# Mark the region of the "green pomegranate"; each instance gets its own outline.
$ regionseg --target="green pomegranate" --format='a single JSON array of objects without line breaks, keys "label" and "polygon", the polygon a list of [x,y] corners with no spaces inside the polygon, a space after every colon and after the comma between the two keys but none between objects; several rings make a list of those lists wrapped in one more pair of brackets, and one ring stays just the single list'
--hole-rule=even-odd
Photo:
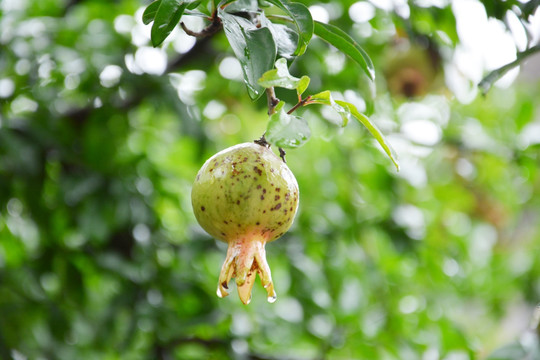
[{"label": "green pomegranate", "polygon": [[192,189],[192,205],[199,224],[211,235],[215,238],[228,243],[227,255],[219,277],[217,296],[223,297],[228,295],[228,285],[231,278],[235,278],[240,299],[245,305],[250,302],[252,289],[257,272],[267,293],[269,302],[275,302],[276,295],[265,253],[265,244],[279,238],[290,228],[297,210],[299,199],[299,193],[297,181],[287,165],[266,146],[253,143],[244,143],[226,149],[209,158],[199,171]]}]

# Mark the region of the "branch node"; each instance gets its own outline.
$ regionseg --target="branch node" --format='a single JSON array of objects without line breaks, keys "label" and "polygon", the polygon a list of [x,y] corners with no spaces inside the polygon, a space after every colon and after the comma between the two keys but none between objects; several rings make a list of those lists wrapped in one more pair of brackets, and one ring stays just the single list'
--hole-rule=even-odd
[{"label": "branch node", "polygon": [[266,89],[267,98],[268,102],[268,115],[273,115],[275,112],[275,107],[279,104],[280,100],[275,96],[274,87],[271,87]]},{"label": "branch node", "polygon": [[222,27],[222,23],[220,19],[217,15],[217,12],[214,12],[211,19],[212,22],[209,25],[199,32],[196,32],[189,29],[186,26],[183,22],[180,22],[180,25],[186,34],[196,37],[207,37],[212,35],[218,32]]}]

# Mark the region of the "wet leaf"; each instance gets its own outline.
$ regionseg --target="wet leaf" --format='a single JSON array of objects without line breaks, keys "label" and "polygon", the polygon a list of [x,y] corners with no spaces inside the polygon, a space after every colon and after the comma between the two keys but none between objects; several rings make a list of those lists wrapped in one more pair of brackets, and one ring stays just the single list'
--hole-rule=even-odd
[{"label": "wet leaf", "polygon": [[309,139],[311,132],[308,123],[304,118],[287,114],[282,106],[278,105],[277,109],[280,109],[270,117],[265,136],[268,142],[276,146],[286,148],[296,148],[301,146]]},{"label": "wet leaf", "polygon": [[151,31],[151,38],[153,46],[156,47],[160,45],[169,35],[178,23],[184,11],[189,4],[186,2],[174,0],[161,0],[160,4],[156,11]]},{"label": "wet leaf", "polygon": [[296,28],[298,35],[298,43],[293,55],[298,56],[302,55],[306,50],[314,31],[313,19],[309,10],[306,6],[300,3],[290,3],[277,0],[267,0],[285,12],[292,20]]},{"label": "wet leaf", "polygon": [[288,89],[296,89],[300,96],[307,88],[311,79],[307,76],[303,76],[302,78],[297,78],[289,74],[286,60],[283,58],[276,60],[275,69],[266,72],[258,81],[260,85],[266,88],[273,87],[280,87]]},{"label": "wet leaf", "polygon": [[253,99],[257,99],[264,91],[263,87],[258,84],[258,80],[264,73],[272,68],[277,52],[277,48],[270,30],[266,27],[257,28],[251,22],[244,18],[229,14],[222,10],[217,11],[223,23],[224,30],[227,38],[235,54],[241,65],[249,96]]},{"label": "wet leaf", "polygon": [[364,71],[371,80],[375,80],[375,72],[373,64],[369,56],[355,40],[342,30],[335,26],[315,21],[315,26],[314,28],[315,34],[347,55],[357,63]]},{"label": "wet leaf", "polygon": [[158,9],[161,3],[161,0],[157,0],[148,5],[143,14],[142,18],[143,24],[147,25],[153,21],[156,15]]}]

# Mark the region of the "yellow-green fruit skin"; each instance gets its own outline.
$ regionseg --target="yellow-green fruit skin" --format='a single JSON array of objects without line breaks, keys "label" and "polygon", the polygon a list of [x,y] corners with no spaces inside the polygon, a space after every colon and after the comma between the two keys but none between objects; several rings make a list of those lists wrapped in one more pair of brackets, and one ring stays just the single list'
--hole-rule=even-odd
[{"label": "yellow-green fruit skin", "polygon": [[293,174],[284,162],[268,148],[254,143],[243,143],[226,149],[216,154],[206,161],[198,173],[192,189],[192,203],[195,215],[202,228],[215,238],[227,242],[248,238],[255,238],[264,242],[273,241],[285,233],[291,226],[298,207],[299,195],[298,184]]}]

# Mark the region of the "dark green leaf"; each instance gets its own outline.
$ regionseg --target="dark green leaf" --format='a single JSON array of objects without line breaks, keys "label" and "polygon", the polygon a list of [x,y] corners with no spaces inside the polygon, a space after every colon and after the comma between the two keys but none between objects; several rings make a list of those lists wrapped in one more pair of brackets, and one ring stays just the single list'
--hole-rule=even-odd
[{"label": "dark green leaf", "polygon": [[161,0],[161,2],[155,16],[153,25],[151,31],[151,37],[153,46],[156,47],[160,45],[167,37],[178,23],[182,15],[188,4],[186,2],[175,0]]},{"label": "dark green leaf", "polygon": [[298,35],[292,30],[286,26],[281,24],[274,24],[269,21],[268,20],[266,25],[272,33],[274,40],[278,47],[277,52],[278,56],[284,57],[290,59],[293,57],[297,47]]},{"label": "dark green leaf", "polygon": [[265,91],[258,83],[259,78],[267,71],[272,69],[277,51],[271,32],[267,27],[258,28],[246,19],[229,14],[220,9],[218,13],[223,23],[224,30],[227,38],[235,54],[241,65],[249,96],[253,99],[257,98]]},{"label": "dark green leaf", "polygon": [[296,148],[302,146],[309,138],[311,134],[310,129],[306,120],[300,117],[288,114],[283,110],[282,106],[279,106],[279,110],[270,117],[265,136],[268,142],[279,147],[288,148]]},{"label": "dark green leaf", "polygon": [[188,10],[193,10],[197,8],[201,3],[202,1],[200,0],[196,0],[198,1],[193,1],[188,4],[187,7]]},{"label": "dark green leaf", "polygon": [[375,72],[373,64],[369,56],[352,37],[337,27],[329,24],[325,24],[317,21],[315,21],[315,34],[335,47],[350,57],[361,66],[361,67],[371,80],[375,80]]},{"label": "dark green leaf", "polygon": [[145,25],[147,25],[153,21],[156,15],[158,9],[161,3],[161,0],[157,0],[157,1],[152,2],[145,10],[142,16],[142,20]]},{"label": "dark green leaf", "polygon": [[311,78],[304,76],[300,79],[293,76],[289,73],[286,60],[283,58],[281,58],[276,61],[275,65],[275,69],[265,72],[262,77],[258,80],[258,84],[266,88],[273,87],[280,87],[288,89],[296,89],[299,95],[300,95],[305,91],[309,84]]},{"label": "dark green leaf", "polygon": [[[257,0],[238,0],[233,2],[229,5],[225,7],[225,11],[232,14],[234,13],[245,12],[257,12],[258,8],[258,5]],[[226,4],[231,2],[232,1],[227,1],[225,2],[220,4],[220,8],[221,7]]]},{"label": "dark green leaf", "polygon": [[306,6],[300,3],[290,3],[279,0],[267,0],[271,3],[283,10],[292,20],[298,32],[298,43],[293,55],[298,56],[302,55],[306,50],[314,31],[313,19],[309,10]]}]

